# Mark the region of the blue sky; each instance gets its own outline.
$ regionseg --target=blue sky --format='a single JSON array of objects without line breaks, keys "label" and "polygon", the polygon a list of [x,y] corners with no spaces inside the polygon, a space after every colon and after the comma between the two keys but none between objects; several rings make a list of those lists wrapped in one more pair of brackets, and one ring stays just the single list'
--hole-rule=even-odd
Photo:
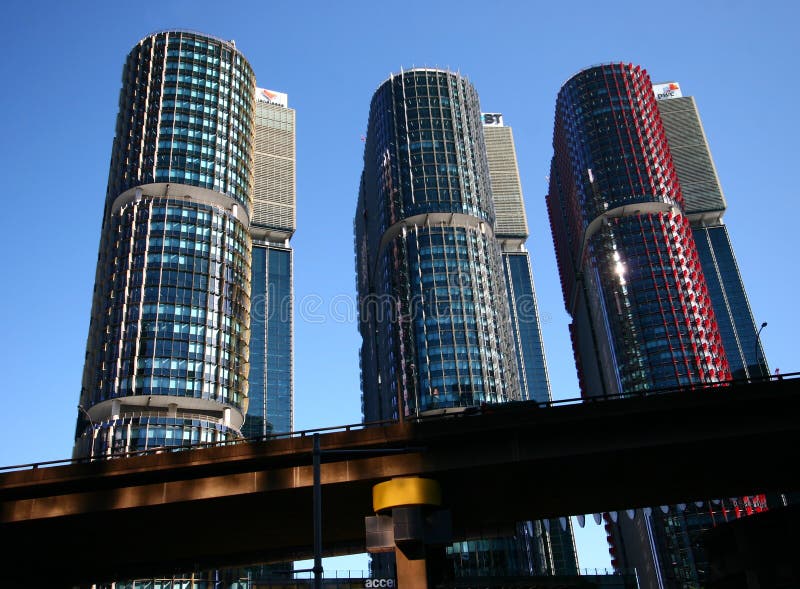
[{"label": "blue sky", "polygon": [[[152,31],[175,28],[192,29],[233,40],[253,65],[260,86],[289,93],[289,105],[297,110],[298,228],[295,238],[296,333],[295,424],[298,430],[360,421],[358,342],[353,303],[355,279],[352,226],[370,96],[389,73],[414,66],[446,67],[468,76],[479,91],[483,111],[502,113],[514,132],[532,236],[529,240],[554,397],[565,398],[577,395],[577,382],[545,207],[555,98],[561,84],[579,69],[601,62],[622,61],[644,65],[655,82],[678,80],[685,94],[696,97],[729,207],[726,218],[756,320],[770,323],[761,334],[770,366],[786,373],[800,369],[793,348],[798,330],[796,232],[798,137],[798,9],[796,3],[775,1],[573,2],[504,1],[296,2],[174,0],[130,2],[5,2],[0,103],[0,170],[7,207],[0,219],[0,250],[4,260],[0,305],[0,388],[5,408],[0,419],[0,465],[65,458],[71,451],[105,191],[123,62],[132,45]],[[578,537],[582,567],[609,566],[601,528],[592,522]],[[602,481],[602,469],[586,473],[587,491]]]}]

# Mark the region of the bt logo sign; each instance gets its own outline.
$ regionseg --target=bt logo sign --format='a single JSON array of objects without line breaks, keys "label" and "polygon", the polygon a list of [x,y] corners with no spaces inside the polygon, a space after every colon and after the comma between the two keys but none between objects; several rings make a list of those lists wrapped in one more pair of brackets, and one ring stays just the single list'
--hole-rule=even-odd
[{"label": "bt logo sign", "polygon": [[489,126],[503,126],[503,115],[500,113],[482,113],[483,121],[484,125]]}]

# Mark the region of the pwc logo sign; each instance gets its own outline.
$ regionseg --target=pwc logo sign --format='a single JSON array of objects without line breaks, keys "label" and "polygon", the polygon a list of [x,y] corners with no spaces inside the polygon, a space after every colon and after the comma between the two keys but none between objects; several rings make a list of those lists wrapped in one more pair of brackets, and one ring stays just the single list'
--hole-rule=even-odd
[{"label": "pwc logo sign", "polygon": [[679,84],[676,82],[667,82],[669,83],[659,84],[653,86],[654,93],[657,100],[662,100],[682,97],[682,93]]}]

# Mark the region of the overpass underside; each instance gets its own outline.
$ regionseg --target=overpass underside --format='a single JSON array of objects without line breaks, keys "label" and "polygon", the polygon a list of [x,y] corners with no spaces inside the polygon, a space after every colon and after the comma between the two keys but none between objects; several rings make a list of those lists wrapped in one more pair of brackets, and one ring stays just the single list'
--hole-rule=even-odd
[{"label": "overpass underside", "polygon": [[[761,493],[798,491],[800,380],[788,380],[546,408],[527,403],[493,406],[483,412],[320,434],[323,548],[325,556],[365,551],[364,517],[372,515],[372,486],[393,477],[423,475],[441,483],[444,506],[451,510],[454,539],[508,532],[512,522]],[[0,475],[0,529],[10,545],[1,553],[5,579],[28,582],[40,575],[49,587],[94,582],[260,562],[277,562],[312,557],[313,505],[312,437],[299,437],[72,465],[15,471]]]}]

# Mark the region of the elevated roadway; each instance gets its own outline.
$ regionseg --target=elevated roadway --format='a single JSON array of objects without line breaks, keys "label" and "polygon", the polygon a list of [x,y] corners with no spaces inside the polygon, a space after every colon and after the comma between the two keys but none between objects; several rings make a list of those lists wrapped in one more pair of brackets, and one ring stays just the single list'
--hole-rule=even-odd
[{"label": "elevated roadway", "polygon": [[[515,403],[459,414],[371,427],[352,426],[320,434],[323,547],[326,555],[364,552],[364,516],[372,515],[371,488],[392,477],[422,475],[440,481],[445,506],[452,511],[454,537],[460,539],[505,531],[516,521],[618,510],[764,492],[786,492],[800,489],[800,379],[787,376],[780,380],[629,398],[540,407],[534,403]],[[287,438],[91,462],[0,469],[0,532],[5,540],[1,567],[6,582],[34,586],[37,575],[50,587],[235,565],[312,557],[312,436],[297,435]]]}]

